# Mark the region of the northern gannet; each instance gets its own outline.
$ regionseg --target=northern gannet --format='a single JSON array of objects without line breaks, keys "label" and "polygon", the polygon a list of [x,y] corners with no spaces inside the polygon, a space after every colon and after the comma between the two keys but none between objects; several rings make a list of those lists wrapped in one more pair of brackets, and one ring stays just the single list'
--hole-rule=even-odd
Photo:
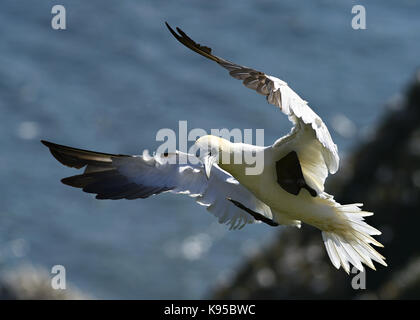
[{"label": "northern gannet", "polygon": [[[226,223],[233,229],[239,229],[250,223],[262,222],[272,226],[285,225],[300,227],[302,221],[321,230],[324,243],[331,262],[338,270],[341,266],[349,274],[351,264],[363,272],[364,264],[375,270],[372,260],[386,266],[385,259],[370,245],[383,246],[371,236],[382,234],[378,230],[367,224],[363,218],[374,214],[360,209],[361,203],[342,205],[336,202],[333,197],[324,191],[324,183],[329,173],[335,173],[339,166],[338,152],[326,126],[319,116],[284,81],[256,70],[236,64],[213,55],[210,48],[196,43],[179,28],[175,31],[166,23],[169,30],[176,39],[187,47],[227,69],[232,77],[241,80],[245,86],[265,96],[269,103],[279,108],[295,124],[290,133],[278,139],[273,145],[266,147],[231,142],[220,137],[209,135],[201,137],[194,144],[201,151],[198,156],[177,151],[173,153],[133,155],[109,154],[73,148],[45,141],[41,142],[50,149],[53,156],[64,165],[78,169],[86,167],[82,174],[61,179],[64,184],[79,188],[86,192],[96,194],[96,199],[129,199],[144,198],[164,192],[189,195],[218,218],[220,223]],[[252,153],[264,162],[262,172],[250,175],[248,171],[253,165],[242,161],[233,161],[237,154]],[[191,158],[197,160],[192,163]]]}]

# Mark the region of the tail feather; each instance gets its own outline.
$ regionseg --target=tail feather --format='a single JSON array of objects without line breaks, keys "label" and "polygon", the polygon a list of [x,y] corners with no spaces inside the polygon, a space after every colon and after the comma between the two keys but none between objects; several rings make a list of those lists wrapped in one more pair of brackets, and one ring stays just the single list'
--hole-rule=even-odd
[{"label": "tail feather", "polygon": [[345,223],[335,230],[322,231],[322,236],[328,255],[333,265],[338,269],[341,267],[348,273],[350,272],[350,264],[354,266],[360,271],[364,270],[363,264],[364,264],[376,271],[373,261],[386,266],[385,258],[374,249],[370,244],[380,247],[384,246],[372,237],[372,235],[381,235],[380,231],[367,224],[364,220],[365,216],[373,215],[372,213],[363,211],[360,208],[362,204],[341,205],[335,202],[334,209],[338,217]]}]

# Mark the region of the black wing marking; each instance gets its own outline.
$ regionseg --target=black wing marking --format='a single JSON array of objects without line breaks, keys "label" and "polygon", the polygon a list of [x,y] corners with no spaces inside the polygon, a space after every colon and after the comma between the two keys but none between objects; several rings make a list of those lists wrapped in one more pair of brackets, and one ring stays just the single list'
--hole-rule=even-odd
[{"label": "black wing marking", "polygon": [[280,186],[285,190],[290,193],[297,196],[302,188],[306,189],[313,197],[317,197],[317,192],[306,184],[302,171],[300,163],[296,152],[292,151],[284,157],[278,161],[276,163],[277,180]]},{"label": "black wing marking", "polygon": [[41,140],[41,143],[48,147],[52,155],[61,163],[66,166],[75,168],[79,169],[85,166],[89,166],[108,167],[112,167],[112,158],[119,157],[132,157],[128,155],[113,154],[104,153],[75,148],[62,145],[43,140]]},{"label": "black wing marking", "polygon": [[[191,39],[188,35],[179,28],[176,28],[177,32],[171,28],[167,22],[165,22],[166,26],[174,37],[181,43],[193,51],[217,63],[229,71],[229,74],[234,78],[242,81],[245,86],[269,98],[270,93],[273,86],[273,80],[268,78],[266,74],[260,71],[244,66],[242,66],[212,54],[212,50],[211,48],[200,44]],[[281,107],[281,96],[277,93],[275,99],[279,102],[278,106]],[[276,79],[280,81],[285,84],[282,80]]]},{"label": "black wing marking", "polygon": [[[337,147],[334,143],[326,126],[319,116],[308,106],[306,102],[289,87],[287,83],[276,77],[271,76],[255,69],[237,64],[214,55],[211,48],[196,42],[192,39],[183,31],[179,28],[173,29],[166,23],[167,27],[176,40],[191,50],[217,63],[221,66],[229,71],[230,76],[241,81],[248,88],[254,90],[258,93],[264,95],[269,103],[280,108],[283,113],[287,115],[294,124],[294,128],[292,132],[297,132],[305,127],[313,131],[316,135],[315,139],[321,143],[322,147],[319,151],[322,155],[323,161],[331,173],[335,173],[338,170],[339,162]],[[279,138],[274,145],[276,146],[284,142],[283,138]],[[319,177],[319,182],[323,185],[328,172],[324,177]],[[291,137],[292,133],[287,136]]]},{"label": "black wing marking", "polygon": [[146,198],[150,196],[171,190],[171,187],[148,186],[133,182],[130,178],[120,173],[113,164],[113,159],[124,157],[133,157],[129,155],[112,154],[97,152],[74,148],[45,141],[40,141],[49,148],[53,156],[61,163],[67,166],[79,169],[86,166],[84,173],[62,179],[61,182],[72,187],[81,188],[84,192],[96,194],[96,199],[127,199]]},{"label": "black wing marking", "polygon": [[247,212],[252,216],[253,216],[255,220],[261,221],[271,226],[279,226],[279,224],[261,214],[254,211],[244,206],[244,205],[237,201],[230,198],[227,198],[227,200],[228,200],[234,204],[234,205],[243,210]]},{"label": "black wing marking", "polygon": [[96,199],[112,199],[110,200],[126,199],[130,200],[140,198],[144,198],[170,190],[173,188],[150,186],[142,185],[131,181],[125,176],[121,174],[115,169],[110,169],[108,170],[93,172],[73,176],[62,179],[62,183],[73,187],[82,188],[83,192],[96,194]]},{"label": "black wing marking", "polygon": [[179,34],[178,34],[171,28],[167,22],[164,22],[171,33],[177,40],[190,49],[203,56],[218,63],[227,62],[227,61],[212,54],[212,49],[206,46],[198,44],[187,35],[180,28],[176,28]]}]

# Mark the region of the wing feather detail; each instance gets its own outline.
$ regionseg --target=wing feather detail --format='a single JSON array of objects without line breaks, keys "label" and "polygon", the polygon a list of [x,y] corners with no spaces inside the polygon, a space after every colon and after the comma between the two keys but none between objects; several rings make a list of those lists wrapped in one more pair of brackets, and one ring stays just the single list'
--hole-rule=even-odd
[{"label": "wing feather detail", "polygon": [[[314,138],[319,145],[319,151],[327,168],[330,173],[334,173],[338,170],[339,164],[339,159],[337,147],[334,143],[325,124],[317,114],[308,106],[307,102],[292,90],[284,81],[248,67],[239,65],[212,54],[212,49],[206,46],[197,43],[193,40],[184,32],[180,28],[176,28],[177,32],[166,23],[166,25],[171,33],[177,40],[190,49],[203,56],[217,63],[229,71],[229,74],[234,78],[242,81],[244,85],[260,94],[264,95],[269,103],[279,108],[294,123],[294,127],[289,135],[276,141],[273,146],[276,147],[280,146],[285,142],[289,142],[294,138],[296,144],[301,136],[297,133],[304,128],[310,128],[314,133]],[[313,183],[323,185],[323,178]],[[319,175],[315,173],[315,176]]]},{"label": "wing feather detail", "polygon": [[239,201],[252,210],[257,212],[269,219],[273,219],[271,209],[259,200],[228,173],[217,166],[213,167],[211,178],[207,179],[202,163],[194,156],[177,151],[173,153],[152,156],[147,152],[137,156],[109,154],[91,151],[64,146],[46,141],[41,142],[48,147],[55,158],[64,165],[78,169],[85,168],[84,173],[62,179],[63,183],[72,187],[81,188],[84,192],[96,194],[96,199],[130,199],[145,198],[162,193],[167,192],[178,194],[185,194],[195,199],[198,204],[206,207],[208,211],[218,218],[219,222],[229,225],[231,229],[239,229],[248,224],[258,222],[248,213],[242,210],[229,201],[228,197]]}]

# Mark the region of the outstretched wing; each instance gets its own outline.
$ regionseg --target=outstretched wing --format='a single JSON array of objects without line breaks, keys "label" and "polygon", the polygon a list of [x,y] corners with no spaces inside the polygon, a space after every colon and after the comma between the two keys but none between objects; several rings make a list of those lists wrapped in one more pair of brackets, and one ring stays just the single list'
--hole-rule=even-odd
[{"label": "outstretched wing", "polygon": [[247,224],[257,222],[252,215],[233,204],[229,199],[234,199],[253,211],[257,212],[269,219],[274,219],[269,207],[260,201],[229,174],[218,167],[213,168],[210,179],[206,178],[203,166],[195,156],[179,152],[151,156],[146,152],[139,156],[121,155],[102,153],[79,149],[42,141],[42,143],[48,147],[55,158],[64,165],[80,169],[85,167],[84,173],[62,179],[64,184],[79,188],[86,192],[96,194],[96,199],[127,199],[146,198],[152,195],[168,192],[179,194],[186,194],[195,199],[197,203],[204,206],[223,223],[227,224],[233,229],[241,228]]},{"label": "outstretched wing", "polygon": [[[265,96],[270,104],[277,106],[295,125],[290,134],[276,141],[273,146],[279,147],[286,143],[294,145],[291,149],[297,151],[300,161],[307,162],[302,164],[302,168],[305,178],[310,186],[314,188],[318,191],[323,191],[324,182],[329,172],[334,173],[338,170],[339,164],[339,159],[337,147],[333,142],[329,132],[326,126],[319,116],[307,105],[307,102],[302,99],[283,81],[277,78],[251,68],[236,64],[212,54],[212,49],[206,46],[197,43],[180,29],[176,27],[177,33],[166,23],[169,30],[176,39],[190,49],[207,58],[216,62],[223,67],[228,70],[230,75],[236,79],[241,80],[245,86]],[[296,150],[295,146],[304,145],[307,147]]]}]

